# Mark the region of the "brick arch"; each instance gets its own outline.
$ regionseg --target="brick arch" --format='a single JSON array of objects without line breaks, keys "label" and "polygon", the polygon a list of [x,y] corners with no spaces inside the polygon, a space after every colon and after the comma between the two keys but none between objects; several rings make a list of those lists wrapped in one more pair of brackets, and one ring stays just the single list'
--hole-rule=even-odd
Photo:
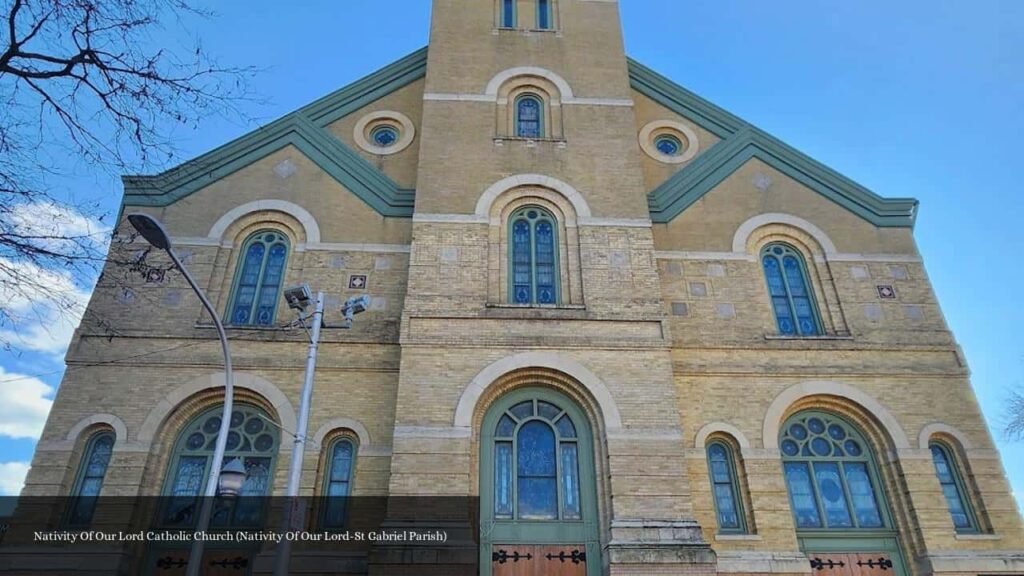
[{"label": "brick arch", "polygon": [[801,230],[813,237],[821,247],[825,254],[830,255],[838,252],[835,245],[826,233],[820,228],[808,220],[791,214],[779,213],[764,213],[750,218],[741,224],[735,232],[732,243],[732,250],[736,253],[746,253],[748,240],[755,230],[763,226],[774,224],[785,224]]},{"label": "brick arch", "polygon": [[563,99],[573,99],[573,93],[569,84],[563,77],[552,71],[544,68],[533,66],[521,66],[507,69],[495,75],[488,83],[485,89],[485,94],[497,98],[499,90],[506,82],[516,77],[523,76],[533,76],[543,78],[549,81],[557,87],[559,95]]},{"label": "brick arch", "polygon": [[930,443],[934,437],[944,435],[953,438],[959,443],[962,450],[970,450],[973,446],[969,438],[961,431],[955,427],[941,422],[933,422],[923,427],[919,435],[918,441],[920,450],[928,450]]},{"label": "brick arch", "polygon": [[115,415],[103,413],[98,413],[82,419],[73,425],[66,436],[66,441],[73,444],[86,432],[91,432],[98,427],[104,427],[114,432],[115,439],[113,449],[113,451],[123,451],[130,450],[132,447],[128,445],[128,433],[127,428],[122,419]]},{"label": "brick arch", "polygon": [[283,200],[271,199],[264,199],[246,203],[233,208],[219,218],[211,228],[208,234],[209,239],[221,241],[228,228],[236,221],[248,214],[259,211],[275,211],[285,213],[293,217],[301,223],[305,232],[306,242],[315,244],[321,241],[320,229],[314,216],[304,208],[294,203]]},{"label": "brick arch", "polygon": [[529,186],[536,186],[556,191],[568,200],[572,205],[578,219],[588,219],[592,215],[589,206],[581,193],[568,183],[553,177],[539,174],[519,174],[510,176],[496,182],[487,188],[481,195],[475,207],[475,216],[485,219],[489,219],[492,205],[499,196],[505,192],[514,188]]}]

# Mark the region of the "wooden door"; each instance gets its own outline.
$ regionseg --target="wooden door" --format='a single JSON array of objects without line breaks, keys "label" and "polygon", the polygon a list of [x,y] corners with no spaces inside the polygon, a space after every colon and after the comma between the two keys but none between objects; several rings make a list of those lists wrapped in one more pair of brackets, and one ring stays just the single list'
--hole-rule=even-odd
[{"label": "wooden door", "polygon": [[890,553],[882,552],[875,553],[808,553],[813,576],[892,576],[896,573],[893,559]]},{"label": "wooden door", "polygon": [[586,547],[582,545],[508,545],[494,544],[491,555],[493,576],[585,576],[587,563]]},{"label": "wooden door", "polygon": [[[246,576],[250,574],[251,552],[243,550],[205,550],[203,557],[203,568],[201,572],[202,576]],[[182,576],[186,575],[189,554],[189,550],[171,550],[156,554],[148,573],[154,576]]]}]

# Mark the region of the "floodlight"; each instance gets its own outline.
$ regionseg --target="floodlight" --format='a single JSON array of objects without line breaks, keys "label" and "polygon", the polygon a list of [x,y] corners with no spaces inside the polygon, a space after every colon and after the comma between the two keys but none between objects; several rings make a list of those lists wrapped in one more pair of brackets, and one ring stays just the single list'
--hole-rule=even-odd
[{"label": "floodlight", "polygon": [[289,288],[284,291],[284,296],[289,308],[300,311],[304,311],[309,305],[312,299],[311,290],[306,283],[301,285]]}]

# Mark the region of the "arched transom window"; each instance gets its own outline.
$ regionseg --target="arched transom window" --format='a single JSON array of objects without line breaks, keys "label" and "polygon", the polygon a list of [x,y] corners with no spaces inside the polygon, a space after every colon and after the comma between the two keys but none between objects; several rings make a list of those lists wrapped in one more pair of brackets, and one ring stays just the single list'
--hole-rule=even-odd
[{"label": "arched transom window", "polygon": [[356,450],[354,442],[349,437],[340,437],[331,444],[324,481],[325,506],[322,518],[322,526],[329,529],[344,527],[347,504],[347,499],[351,494],[351,489]]},{"label": "arched transom window", "polygon": [[[278,445],[278,431],[263,411],[253,406],[238,404],[232,412],[224,459],[225,464],[236,458],[243,460],[246,474],[239,500],[232,505],[218,503],[211,518],[211,526],[217,527],[257,525],[263,515],[263,504],[258,497],[270,495],[273,467]],[[194,524],[198,515],[199,495],[203,493],[209,476],[216,440],[221,424],[222,406],[209,409],[190,421],[181,431],[175,445],[164,487],[164,494],[169,497],[163,517],[165,525],[188,527]]]},{"label": "arched transom window", "polygon": [[843,530],[884,528],[887,524],[878,476],[868,444],[857,430],[838,417],[820,412],[802,412],[788,419],[784,426],[780,441],[785,477],[797,530],[808,529]]},{"label": "arched transom window", "polygon": [[581,518],[582,508],[580,499],[579,452],[576,426],[564,409],[549,401],[530,399],[514,405],[501,415],[494,430],[494,518],[513,520],[577,520]]},{"label": "arched transom window", "polygon": [[514,304],[556,304],[558,300],[558,253],[557,220],[546,210],[533,206],[518,209],[509,219],[510,241],[510,261],[509,266],[510,288],[510,298]]},{"label": "arched transom window", "polygon": [[515,136],[523,138],[539,138],[544,136],[543,115],[544,106],[541,98],[533,94],[525,94],[518,97],[515,102]]},{"label": "arched transom window", "polygon": [[713,494],[720,532],[744,532],[745,528],[744,516],[738,486],[738,479],[732,448],[722,440],[714,440],[708,444],[707,451],[708,464]]},{"label": "arched transom window", "polygon": [[103,431],[95,434],[90,438],[85,449],[81,466],[72,494],[67,523],[72,526],[86,526],[91,522],[111,457],[115,438],[113,432]]},{"label": "arched transom window", "polygon": [[761,259],[771,300],[772,307],[779,331],[782,335],[817,335],[821,333],[820,324],[813,298],[813,292],[806,272],[806,268],[802,255],[791,247],[785,244],[775,243],[764,247],[761,252]]},{"label": "arched transom window", "polygon": [[978,528],[970,504],[966,497],[966,492],[962,477],[950,450],[946,445],[938,442],[931,442],[929,446],[937,476],[955,528],[957,532],[976,532]]},{"label": "arched transom window", "polygon": [[288,253],[288,240],[281,232],[266,230],[254,234],[244,243],[238,265],[234,289],[230,307],[230,323],[236,325],[269,325],[273,322],[284,274]]}]

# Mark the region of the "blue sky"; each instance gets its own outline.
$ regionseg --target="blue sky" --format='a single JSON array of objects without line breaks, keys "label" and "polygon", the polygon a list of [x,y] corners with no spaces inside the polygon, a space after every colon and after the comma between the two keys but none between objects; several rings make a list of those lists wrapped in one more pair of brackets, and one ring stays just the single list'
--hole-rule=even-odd
[{"label": "blue sky", "polygon": [[[1024,321],[1017,293],[1024,284],[1024,269],[1009,259],[1024,252],[1021,234],[1021,139],[1024,123],[1024,2],[984,0],[957,2],[864,0],[846,3],[826,1],[631,0],[622,4],[627,53],[649,66],[884,196],[914,196],[922,202],[915,234],[942,307],[972,369],[974,387],[1020,501],[1024,502],[1024,443],[1007,443],[1001,435],[1002,405],[1009,388],[1024,386],[1024,364],[1018,332]],[[195,28],[206,49],[226,64],[260,66],[253,88],[267,103],[250,107],[250,115],[265,123],[427,44],[429,1],[320,0],[286,4],[265,0],[215,2],[219,17]],[[27,339],[20,354],[0,352],[0,401],[18,394],[19,415],[29,420],[16,427],[0,424],[0,493],[16,489],[53,389],[59,384],[66,331],[57,330],[52,338]],[[256,127],[211,118],[196,133],[178,133],[184,157],[197,155]],[[111,216],[116,214],[121,189],[117,179],[105,174],[81,174],[65,191],[73,200],[98,200]],[[156,35],[153,43],[178,43],[178,37]],[[40,374],[37,379],[8,380]]]}]

